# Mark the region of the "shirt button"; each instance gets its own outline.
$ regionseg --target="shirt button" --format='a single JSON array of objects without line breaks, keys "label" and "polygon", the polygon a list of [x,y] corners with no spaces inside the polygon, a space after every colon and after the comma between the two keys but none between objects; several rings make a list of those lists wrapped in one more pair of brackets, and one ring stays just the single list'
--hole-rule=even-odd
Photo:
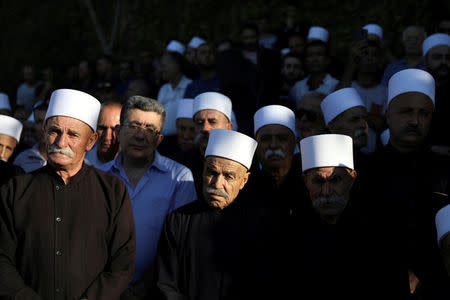
[{"label": "shirt button", "polygon": [[62,251],[58,250],[57,249],[56,254],[57,256],[61,256],[62,255]]},{"label": "shirt button", "polygon": [[58,185],[55,187],[58,192],[60,190],[60,186]]},{"label": "shirt button", "polygon": [[60,217],[56,217],[56,222],[61,222],[62,220],[62,218]]}]

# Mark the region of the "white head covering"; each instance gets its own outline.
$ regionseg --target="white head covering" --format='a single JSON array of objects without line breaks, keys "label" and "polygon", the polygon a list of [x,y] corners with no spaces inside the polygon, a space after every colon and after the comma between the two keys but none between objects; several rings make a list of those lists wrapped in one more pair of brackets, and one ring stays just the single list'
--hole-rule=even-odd
[{"label": "white head covering", "polygon": [[354,88],[350,87],[348,88],[343,88],[333,92],[326,96],[321,103],[321,107],[326,125],[327,125],[335,118],[340,114],[349,109],[353,107],[360,106],[365,107],[365,105],[357,91]]},{"label": "white head covering", "polygon": [[344,167],[354,169],[353,156],[353,143],[352,138],[346,135],[336,134],[323,134],[319,135],[316,135],[305,138],[300,141],[302,164],[302,172],[314,168],[335,166],[336,167]]},{"label": "white head covering", "polygon": [[12,110],[9,99],[8,95],[4,93],[0,93],[0,109],[6,109],[11,111]]},{"label": "white head covering", "polygon": [[18,142],[20,141],[21,134],[23,127],[22,123],[18,120],[12,117],[4,115],[0,115],[0,134],[8,135],[9,136],[13,138]]},{"label": "white head covering", "polygon": [[388,83],[388,105],[392,100],[392,99],[401,94],[409,92],[418,92],[427,95],[431,99],[434,105],[435,99],[435,81],[431,74],[423,70],[411,68],[409,69],[402,70],[394,74],[390,79]]},{"label": "white head covering", "polygon": [[223,113],[230,121],[231,119],[232,103],[230,99],[226,96],[222,94],[215,92],[206,92],[201,94],[200,94],[194,98],[193,111],[192,117],[199,111],[203,110],[210,109],[216,110]]},{"label": "white head covering", "polygon": [[422,44],[422,50],[423,56],[425,56],[429,50],[436,46],[442,45],[446,45],[450,47],[450,35],[443,33],[436,33],[431,35],[424,40]]},{"label": "white head covering", "polygon": [[323,27],[317,26],[311,26],[308,32],[307,39],[307,40],[312,39],[318,39],[326,43],[328,42],[329,34],[328,30]]},{"label": "white head covering", "polygon": [[54,116],[65,116],[74,118],[84,122],[91,127],[91,128],[95,133],[97,126],[97,121],[99,114],[101,105],[99,101],[91,95],[81,91],[70,89],[57,89],[51,95],[49,106],[44,120]]},{"label": "white head covering", "polygon": [[435,221],[437,232],[437,239],[439,246],[441,243],[441,239],[450,232],[450,204],[442,208],[438,211],[435,217]]},{"label": "white head covering", "polygon": [[193,113],[193,107],[194,99],[186,98],[182,98],[184,99],[179,100],[178,104],[177,111],[176,119],[183,118],[187,118],[192,119]]},{"label": "white head covering", "polygon": [[225,129],[212,129],[209,136],[208,143],[205,153],[205,157],[210,156],[218,156],[238,162],[243,165],[248,169],[249,169],[252,163],[254,153],[258,143],[252,138],[236,131]]},{"label": "white head covering", "polygon": [[180,53],[182,55],[184,55],[186,47],[185,49],[185,46],[183,44],[176,40],[171,40],[173,41],[170,41],[166,48],[166,50]]},{"label": "white head covering", "polygon": [[367,30],[368,34],[373,34],[377,35],[380,39],[383,39],[383,31],[382,27],[377,24],[367,24],[362,28]]},{"label": "white head covering", "polygon": [[383,145],[384,146],[388,144],[390,137],[390,132],[388,127],[387,129],[386,129],[381,133],[380,138]]},{"label": "white head covering", "polygon": [[207,42],[203,39],[196,36],[194,36],[190,41],[188,45],[190,47],[196,49],[201,45],[206,43]]},{"label": "white head covering", "polygon": [[261,108],[255,112],[254,117],[254,135],[256,136],[257,131],[263,126],[271,124],[275,124],[282,125],[290,129],[295,136],[296,131],[295,128],[295,116],[294,112],[290,109],[284,106],[280,105],[269,105]]},{"label": "white head covering", "polygon": [[290,48],[284,48],[280,50],[281,55],[283,56],[289,53],[290,52]]}]

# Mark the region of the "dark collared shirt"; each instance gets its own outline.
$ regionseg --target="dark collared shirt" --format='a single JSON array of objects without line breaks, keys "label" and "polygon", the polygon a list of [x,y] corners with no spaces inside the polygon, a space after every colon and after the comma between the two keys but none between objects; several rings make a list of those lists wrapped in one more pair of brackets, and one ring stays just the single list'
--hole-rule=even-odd
[{"label": "dark collared shirt", "polygon": [[49,165],[31,173],[15,177],[0,189],[0,299],[78,299],[82,296],[92,299],[117,299],[132,279],[135,254],[135,228],[129,195],[124,184],[114,176],[86,165],[66,184]]}]

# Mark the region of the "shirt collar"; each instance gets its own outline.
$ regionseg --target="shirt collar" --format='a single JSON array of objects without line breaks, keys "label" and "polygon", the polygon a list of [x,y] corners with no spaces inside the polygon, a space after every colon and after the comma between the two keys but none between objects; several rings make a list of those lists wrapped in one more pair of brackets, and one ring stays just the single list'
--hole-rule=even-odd
[{"label": "shirt collar", "polygon": [[[154,158],[153,162],[150,166],[146,172],[152,168],[154,168],[162,172],[168,172],[169,170],[165,164],[163,162],[163,156],[159,154],[159,153],[156,149],[154,152]],[[119,170],[123,169],[122,158],[123,160],[123,155],[122,151],[120,151],[113,163],[112,167],[118,170]]]}]

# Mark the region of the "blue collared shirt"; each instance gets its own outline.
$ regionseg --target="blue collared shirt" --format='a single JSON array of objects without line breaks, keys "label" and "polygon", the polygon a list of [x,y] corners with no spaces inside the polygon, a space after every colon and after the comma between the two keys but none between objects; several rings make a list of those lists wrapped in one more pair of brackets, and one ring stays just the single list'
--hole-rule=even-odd
[{"label": "blue collared shirt", "polygon": [[194,200],[197,199],[192,172],[187,167],[159,154],[156,150],[152,164],[146,171],[134,189],[131,185],[122,164],[123,156],[122,152],[119,153],[115,160],[109,162],[98,168],[119,177],[126,185],[131,199],[135,222],[136,232],[136,250],[135,271],[133,281],[139,280],[147,269],[153,264],[156,254],[157,246],[165,217],[170,212],[177,208]]},{"label": "blue collared shirt", "polygon": [[35,144],[32,148],[25,150],[18,154],[13,163],[15,165],[19,166],[27,173],[29,173],[46,165],[47,164],[47,160],[40,154],[39,149],[39,144]]}]

